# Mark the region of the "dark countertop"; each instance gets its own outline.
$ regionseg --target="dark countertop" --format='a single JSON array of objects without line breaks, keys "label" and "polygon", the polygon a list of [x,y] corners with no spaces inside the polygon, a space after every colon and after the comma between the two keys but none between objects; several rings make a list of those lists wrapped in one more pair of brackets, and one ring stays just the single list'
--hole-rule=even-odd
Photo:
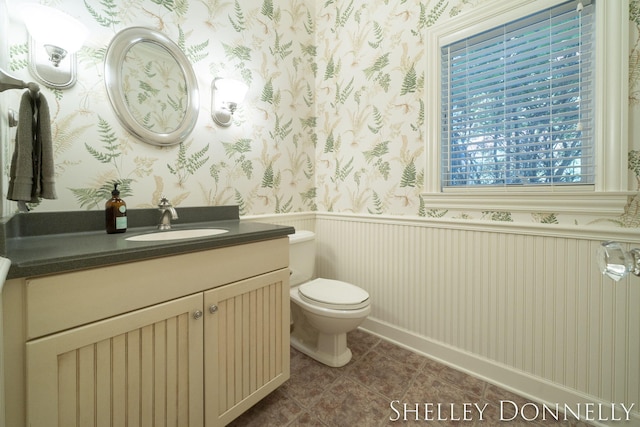
[{"label": "dark countertop", "polygon": [[229,229],[228,233],[213,236],[187,239],[143,242],[124,240],[134,235],[158,231],[155,223],[160,219],[157,209],[128,210],[128,228],[125,233],[107,234],[104,228],[104,211],[34,213],[18,214],[0,224],[0,247],[3,256],[12,260],[7,279],[65,272],[145,259],[224,247],[283,237],[295,231],[293,227],[239,220],[237,205],[224,207],[177,208],[179,218],[172,221],[172,230],[199,228],[216,228]]}]

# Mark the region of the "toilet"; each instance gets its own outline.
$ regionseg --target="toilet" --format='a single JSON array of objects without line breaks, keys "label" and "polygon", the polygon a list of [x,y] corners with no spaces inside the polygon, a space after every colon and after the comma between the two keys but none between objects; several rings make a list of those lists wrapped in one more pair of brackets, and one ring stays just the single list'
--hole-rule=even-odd
[{"label": "toilet", "polygon": [[340,367],[345,365],[351,360],[352,354],[347,345],[347,332],[354,330],[364,321],[371,311],[369,295],[366,291],[352,284],[340,281],[322,278],[314,278],[315,260],[315,233],[305,230],[299,230],[289,236],[290,244],[290,267],[291,271],[290,282],[291,320],[292,324],[291,337],[291,345],[296,349],[322,363],[332,367]]}]

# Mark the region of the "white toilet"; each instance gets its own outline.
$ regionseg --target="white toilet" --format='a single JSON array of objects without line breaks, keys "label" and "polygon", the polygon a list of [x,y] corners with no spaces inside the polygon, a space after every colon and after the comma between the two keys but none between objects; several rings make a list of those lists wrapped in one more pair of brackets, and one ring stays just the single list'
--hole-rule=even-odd
[{"label": "white toilet", "polygon": [[320,362],[333,367],[345,366],[353,356],[347,345],[347,332],[354,330],[363,322],[371,311],[368,292],[354,285],[340,281],[321,278],[313,279],[315,266],[315,232],[300,230],[290,236],[290,263],[291,275],[290,280],[291,318],[292,322],[291,345],[298,350]]}]

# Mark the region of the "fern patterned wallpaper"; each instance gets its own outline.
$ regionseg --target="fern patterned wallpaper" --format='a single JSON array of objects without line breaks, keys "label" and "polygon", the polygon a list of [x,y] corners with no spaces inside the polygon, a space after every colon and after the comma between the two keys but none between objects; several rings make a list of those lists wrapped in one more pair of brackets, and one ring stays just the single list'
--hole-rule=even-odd
[{"label": "fern patterned wallpaper", "polygon": [[[243,215],[314,211],[575,224],[598,223],[626,227],[640,227],[640,197],[631,197],[623,215],[609,218],[580,218],[549,213],[545,215],[479,211],[475,213],[430,210],[420,197],[424,175],[424,33],[430,25],[470,11],[485,0],[288,0],[235,1],[215,0],[41,0],[84,21],[92,33],[79,55],[79,81],[70,91],[44,91],[52,110],[58,198],[33,207],[38,211],[102,209],[115,180],[122,183],[122,195],[130,208],[153,207],[163,193],[177,206],[238,204]],[[109,42],[118,31],[129,26],[146,26],[159,30],[178,43],[193,63],[200,90],[200,114],[195,130],[182,145],[158,148],[135,139],[121,127],[109,104],[104,85],[104,55]],[[210,84],[215,76],[236,77],[251,87],[230,128],[216,127],[210,117]],[[632,117],[640,116],[640,0],[632,0],[630,18],[630,105]],[[9,29],[9,71],[23,80],[31,80],[27,70],[27,36],[23,24],[13,20]],[[622,167],[629,167],[630,190],[640,190],[640,144],[633,142],[628,159],[621,159]],[[19,92],[5,96],[6,102],[18,108]],[[631,129],[631,135],[640,135],[640,129]]]}]

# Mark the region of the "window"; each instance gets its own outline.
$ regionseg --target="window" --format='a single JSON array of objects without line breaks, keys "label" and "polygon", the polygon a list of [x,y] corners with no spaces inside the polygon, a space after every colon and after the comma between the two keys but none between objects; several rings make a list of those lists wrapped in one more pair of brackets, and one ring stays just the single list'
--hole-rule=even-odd
[{"label": "window", "polygon": [[591,116],[593,92],[593,7],[590,0],[583,0],[579,11],[574,0],[445,46],[441,48],[442,126],[442,187],[471,186],[490,186],[594,184],[593,120]]},{"label": "window", "polygon": [[[589,212],[597,215],[621,213],[630,192],[626,167],[628,151],[628,1],[583,0],[582,14],[576,14],[577,0],[511,0],[485,2],[468,12],[442,21],[428,29],[425,40],[426,52],[425,95],[426,117],[426,157],[424,199],[429,208],[493,209],[535,212]],[[539,55],[530,55],[529,60],[521,60],[529,48],[547,50]],[[502,59],[500,64],[488,60],[495,58]]]}]

